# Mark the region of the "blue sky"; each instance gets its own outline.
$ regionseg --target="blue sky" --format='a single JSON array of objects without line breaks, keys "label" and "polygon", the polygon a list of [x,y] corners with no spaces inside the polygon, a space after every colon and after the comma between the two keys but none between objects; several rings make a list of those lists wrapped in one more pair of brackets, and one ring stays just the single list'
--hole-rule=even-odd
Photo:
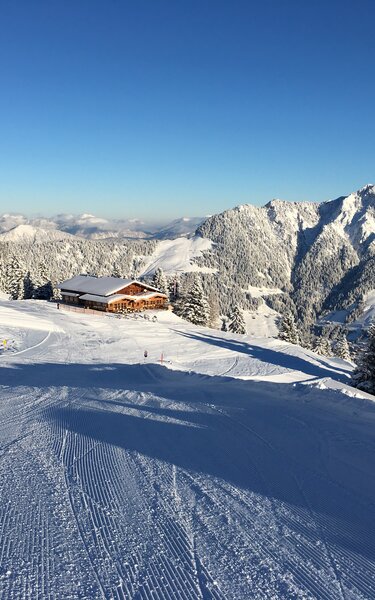
[{"label": "blue sky", "polygon": [[86,0],[0,0],[0,212],[42,213],[48,215],[64,212],[90,212],[104,216],[155,218],[212,214],[242,203],[263,204],[273,198],[320,201],[348,193],[375,179],[375,37],[373,31],[375,8],[374,1],[232,0]]}]

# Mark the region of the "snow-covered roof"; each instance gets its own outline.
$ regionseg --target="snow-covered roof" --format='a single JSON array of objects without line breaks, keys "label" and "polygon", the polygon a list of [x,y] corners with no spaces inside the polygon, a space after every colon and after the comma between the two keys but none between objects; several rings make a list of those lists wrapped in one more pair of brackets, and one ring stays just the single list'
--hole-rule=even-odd
[{"label": "snow-covered roof", "polygon": [[78,275],[59,284],[57,287],[67,291],[72,290],[72,291],[101,296],[108,296],[134,283],[141,285],[150,290],[159,291],[152,287],[136,280],[113,277],[97,277],[82,275]]},{"label": "snow-covered roof", "polygon": [[157,296],[161,296],[165,298],[167,298],[167,295],[157,290],[156,292],[143,292],[135,295],[129,296],[126,297],[131,299],[135,298],[140,299],[145,299]]},{"label": "snow-covered roof", "polygon": [[85,294],[79,297],[81,298],[79,299],[92,301],[104,304],[108,304],[112,302],[117,300],[118,301],[129,297],[129,296],[122,294],[114,294],[108,297],[92,294]]},{"label": "snow-covered roof", "polygon": [[72,297],[77,297],[81,294],[68,291],[63,291],[62,290],[61,295],[66,295]]},{"label": "snow-covered roof", "polygon": [[80,300],[85,300],[97,302],[107,304],[114,302],[112,301],[131,300],[148,299],[157,296],[161,296],[165,298],[168,297],[160,292],[145,292],[138,294],[133,295],[127,294],[114,294],[108,297],[92,294],[84,294],[80,296]]}]

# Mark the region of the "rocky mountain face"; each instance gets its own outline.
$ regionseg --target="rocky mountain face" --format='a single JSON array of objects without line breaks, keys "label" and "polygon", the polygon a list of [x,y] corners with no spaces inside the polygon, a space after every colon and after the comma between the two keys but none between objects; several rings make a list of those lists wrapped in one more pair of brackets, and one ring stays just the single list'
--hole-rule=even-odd
[{"label": "rocky mountain face", "polygon": [[320,204],[308,203],[293,203],[275,200],[262,207],[243,205],[207,219],[198,229],[197,233],[212,240],[215,246],[204,258],[204,264],[217,269],[217,279],[223,287],[232,286],[237,297],[245,294],[245,302],[251,300],[251,294],[246,293],[249,285],[281,289],[282,294],[267,298],[267,302],[280,309],[283,304],[294,307],[301,321],[309,325],[320,315],[331,310],[344,308],[355,311],[363,294],[375,288],[375,186],[367,185],[359,191],[338,199]]}]

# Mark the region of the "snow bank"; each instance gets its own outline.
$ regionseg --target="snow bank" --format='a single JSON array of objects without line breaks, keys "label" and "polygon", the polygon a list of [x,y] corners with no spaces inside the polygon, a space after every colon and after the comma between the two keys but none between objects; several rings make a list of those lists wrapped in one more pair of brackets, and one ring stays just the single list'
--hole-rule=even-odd
[{"label": "snow bank", "polygon": [[30,329],[44,331],[62,331],[62,328],[44,315],[42,306],[35,305],[36,302],[44,306],[47,304],[41,301],[40,301],[0,301],[0,325],[2,328],[7,327]]}]

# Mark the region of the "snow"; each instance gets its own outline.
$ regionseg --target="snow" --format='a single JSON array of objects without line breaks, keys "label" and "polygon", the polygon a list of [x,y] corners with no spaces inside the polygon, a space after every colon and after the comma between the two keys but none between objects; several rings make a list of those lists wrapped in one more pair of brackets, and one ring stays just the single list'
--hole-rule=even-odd
[{"label": "snow", "polygon": [[375,290],[371,290],[371,291],[364,295],[364,306],[363,313],[360,318],[353,323],[354,326],[363,327],[369,327],[370,323],[375,320]]},{"label": "snow", "polygon": [[20,301],[16,302],[12,301],[2,301],[0,303],[0,324],[1,328],[10,327],[14,327],[27,329],[47,331],[49,332],[56,331],[62,331],[59,325],[38,310],[40,306],[40,302],[36,301]]},{"label": "snow", "polygon": [[95,294],[101,296],[106,296],[112,294],[134,282],[134,280],[111,277],[99,277],[101,278],[83,275],[79,275],[61,283],[58,287],[65,290],[78,291],[89,294]]},{"label": "snow", "polygon": [[105,297],[97,295],[91,294],[83,294],[83,295],[79,297],[83,300],[85,300],[99,302],[104,304],[108,304],[114,301],[116,301],[128,298],[130,296],[128,296],[124,294],[114,294],[109,297]]},{"label": "snow", "polygon": [[201,256],[204,251],[211,249],[213,244],[209,239],[198,236],[190,238],[183,237],[172,240],[166,240],[159,243],[151,256],[145,258],[146,262],[142,275],[150,275],[155,272],[157,268],[161,268],[166,274],[171,274],[196,271],[205,272],[215,272],[215,269],[211,269],[199,266],[192,262],[194,258]]},{"label": "snow", "polygon": [[326,358],[278,340],[230,334],[189,324],[167,311],[157,311],[157,321],[68,313],[45,301],[0,301],[0,326],[31,334],[17,353],[6,350],[0,357],[0,596],[6,600],[33,598],[148,599],[208,599],[221,600],[314,598],[359,600],[375,598],[375,481],[373,476],[375,408],[374,397],[349,387],[350,363]]},{"label": "snow", "polygon": [[183,237],[192,235],[203,221],[204,219],[201,217],[183,217],[173,221],[167,225],[157,229],[154,234],[155,239],[171,239]]},{"label": "snow", "polygon": [[363,296],[364,302],[362,315],[356,320],[346,324],[346,318],[348,314],[348,310],[334,311],[324,316],[320,321],[321,324],[328,322],[343,324],[346,326],[349,331],[361,330],[363,328],[368,328],[372,321],[375,320],[375,290],[372,290]]},{"label": "snow", "polygon": [[253,337],[277,337],[279,332],[277,321],[280,315],[264,303],[258,307],[257,311],[244,311],[244,315],[247,334]]},{"label": "snow", "polygon": [[[78,275],[57,285],[58,288],[70,291],[78,291],[93,297],[87,297],[84,299],[95,299],[98,297],[113,295],[118,291],[134,283],[137,283],[151,291],[161,294],[156,288],[133,279],[124,279],[116,277],[96,277],[85,275]],[[123,298],[128,297],[125,295],[121,295]]]},{"label": "snow", "polygon": [[168,297],[160,292],[144,292],[133,295],[127,294],[114,294],[109,297],[105,297],[97,295],[91,294],[85,294],[79,297],[84,300],[94,301],[106,304],[110,304],[111,302],[126,299],[130,300],[145,299],[162,296],[166,298]]},{"label": "snow", "polygon": [[72,236],[68,233],[51,229],[45,229],[27,224],[19,224],[13,228],[0,234],[0,242],[17,242],[40,243],[50,241],[54,241],[72,239]]},{"label": "snow", "polygon": [[273,295],[282,294],[283,292],[281,289],[277,288],[257,287],[249,285],[246,292],[250,293],[253,298],[258,298],[266,296]]},{"label": "snow", "polygon": [[[200,217],[184,217],[170,222],[166,221],[148,222],[135,218],[109,219],[100,217],[87,213],[79,215],[67,214],[60,214],[50,217],[28,217],[21,215],[5,213],[0,215],[0,233],[9,232],[5,239],[11,241],[34,239],[36,234],[35,229],[39,230],[38,237],[43,237],[47,239],[63,239],[64,233],[90,239],[130,238],[169,239],[193,234],[204,218]],[[20,225],[27,226],[19,229]],[[47,237],[47,233],[52,234]]]}]

